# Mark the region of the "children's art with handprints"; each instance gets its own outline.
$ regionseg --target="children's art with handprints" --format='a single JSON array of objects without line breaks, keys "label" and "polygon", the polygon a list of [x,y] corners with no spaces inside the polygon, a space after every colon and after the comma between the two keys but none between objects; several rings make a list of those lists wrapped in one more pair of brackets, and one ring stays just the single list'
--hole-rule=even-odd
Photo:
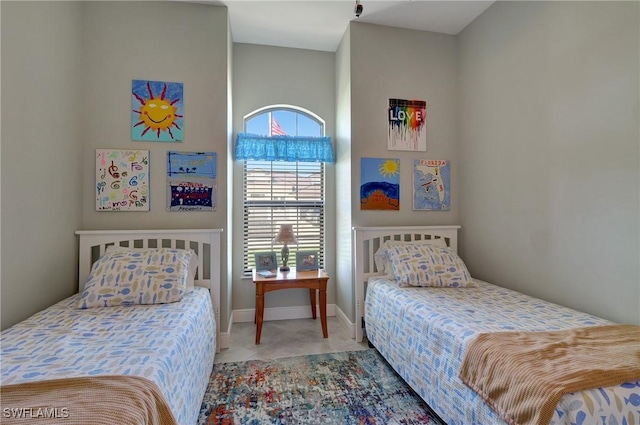
[{"label": "children's art with handprints", "polygon": [[185,152],[167,151],[167,211],[212,211],[216,209],[217,175],[217,154],[213,152]]}]

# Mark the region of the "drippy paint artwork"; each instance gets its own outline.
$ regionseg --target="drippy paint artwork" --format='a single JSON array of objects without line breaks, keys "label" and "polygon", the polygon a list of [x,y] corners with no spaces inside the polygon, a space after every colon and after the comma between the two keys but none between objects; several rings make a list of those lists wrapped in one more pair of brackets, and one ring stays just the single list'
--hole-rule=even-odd
[{"label": "drippy paint artwork", "polygon": [[167,211],[212,211],[216,208],[217,176],[217,154],[213,152],[183,152],[167,151]]},{"label": "drippy paint artwork", "polygon": [[426,101],[419,100],[389,99],[388,118],[388,150],[415,151],[426,151]]},{"label": "drippy paint artwork", "polygon": [[413,189],[414,193],[413,210],[439,210],[441,211],[450,210],[450,162],[447,160],[426,160],[414,160],[413,171]]},{"label": "drippy paint artwork", "polygon": [[361,158],[360,210],[399,210],[399,202],[400,198],[399,193],[399,159],[367,158]]},{"label": "drippy paint artwork", "polygon": [[181,142],[183,138],[183,83],[137,80],[132,80],[132,111],[131,115],[132,123],[132,140],[137,141]]},{"label": "drippy paint artwork", "polygon": [[149,150],[130,150],[96,149],[96,211],[149,211]]}]

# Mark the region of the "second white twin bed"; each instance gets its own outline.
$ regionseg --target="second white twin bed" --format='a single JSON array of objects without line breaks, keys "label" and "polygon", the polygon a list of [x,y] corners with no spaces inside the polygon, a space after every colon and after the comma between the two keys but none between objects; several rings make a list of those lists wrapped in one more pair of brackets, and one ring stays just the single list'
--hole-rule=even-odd
[{"label": "second white twin bed", "polygon": [[[640,424],[640,327],[615,325],[608,321],[465,276],[466,267],[455,253],[458,226],[427,227],[361,228],[354,229],[356,248],[356,322],[363,320],[365,327],[357,330],[357,339],[361,340],[364,329],[367,338],[400,375],[448,425],[497,425],[511,423],[566,425],[625,425]],[[605,375],[604,383],[613,374],[628,378],[615,383],[564,394],[546,413],[536,409],[520,423],[506,412],[496,413],[504,405],[491,398],[485,399],[461,380],[465,356],[480,335],[516,335],[516,339],[568,331],[569,337],[554,346],[536,361],[545,366],[569,351],[582,349],[575,341],[597,330],[602,330],[601,340],[621,329],[628,338],[615,355],[622,351],[630,353],[620,356],[630,361],[617,370],[600,372],[597,364],[592,376]],[[496,392],[500,396],[508,395],[518,385],[526,392],[534,388],[545,374],[533,368],[522,383],[508,377]],[[433,282],[414,287],[419,275],[429,267],[436,271],[430,277],[424,272],[421,276]],[[440,274],[447,274],[453,281],[446,285],[432,281]],[[436,266],[440,258],[423,261],[430,253],[450,258]],[[506,346],[494,348],[504,363],[512,360],[501,352]],[[388,263],[395,259],[405,261],[394,270]],[[424,245],[445,247],[425,250]],[[379,249],[385,243],[393,248]],[[530,365],[521,365],[523,370]]]}]

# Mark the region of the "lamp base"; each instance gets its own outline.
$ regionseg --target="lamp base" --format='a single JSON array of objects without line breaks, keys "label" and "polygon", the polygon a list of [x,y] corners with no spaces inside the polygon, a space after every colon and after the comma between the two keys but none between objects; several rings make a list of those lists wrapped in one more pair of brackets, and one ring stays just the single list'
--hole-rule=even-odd
[{"label": "lamp base", "polygon": [[281,251],[282,265],[279,270],[282,272],[289,271],[290,269],[288,265],[287,266],[289,255],[289,249],[287,244],[286,241]]}]

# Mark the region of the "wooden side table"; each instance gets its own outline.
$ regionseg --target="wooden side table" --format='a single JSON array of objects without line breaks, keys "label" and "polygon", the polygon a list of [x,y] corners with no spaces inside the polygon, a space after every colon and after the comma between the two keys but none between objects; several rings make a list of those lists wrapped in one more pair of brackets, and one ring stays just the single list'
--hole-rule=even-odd
[{"label": "wooden side table", "polygon": [[260,344],[264,310],[264,293],[282,289],[305,288],[309,289],[311,309],[313,319],[316,320],[316,289],[319,293],[319,304],[322,329],[324,338],[328,338],[328,334],[326,316],[326,288],[329,277],[324,270],[304,271],[297,271],[295,267],[291,267],[290,271],[285,272],[277,271],[277,275],[273,277],[263,277],[258,274],[254,268],[253,273],[253,281],[255,285],[256,299],[256,334],[255,345]]}]

